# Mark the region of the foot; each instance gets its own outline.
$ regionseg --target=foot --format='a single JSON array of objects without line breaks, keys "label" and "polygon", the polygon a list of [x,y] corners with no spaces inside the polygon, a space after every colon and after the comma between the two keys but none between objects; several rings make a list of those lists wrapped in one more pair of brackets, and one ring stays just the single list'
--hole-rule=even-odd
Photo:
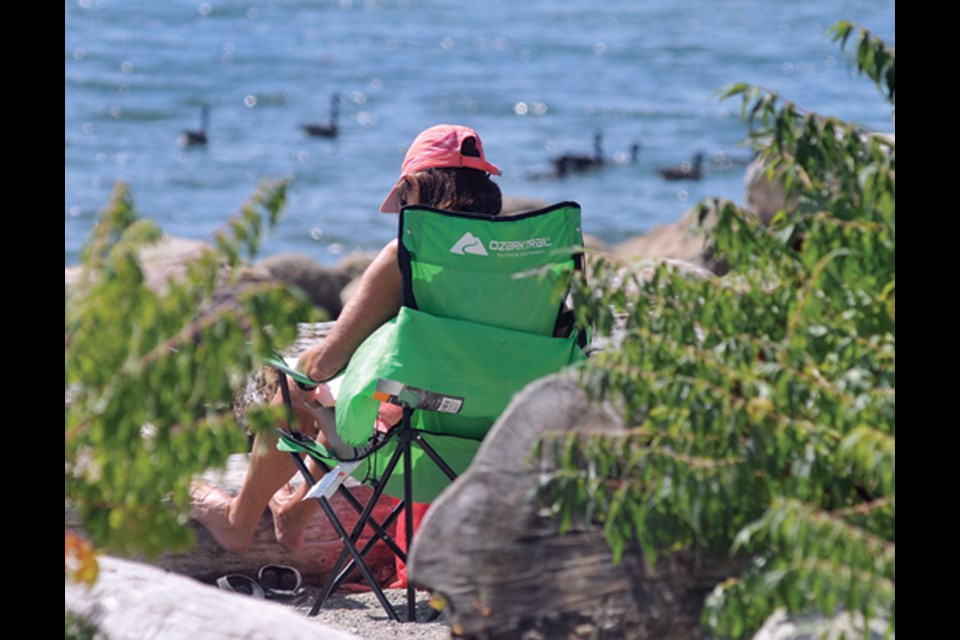
[{"label": "foot", "polygon": [[233,523],[231,515],[234,498],[222,490],[205,483],[197,482],[192,485],[190,492],[192,504],[191,516],[205,527],[211,534],[220,546],[228,551],[239,554],[244,552],[249,546],[253,537],[253,530],[243,531]]},{"label": "foot", "polygon": [[314,501],[301,502],[301,497],[289,483],[276,492],[269,502],[269,507],[273,515],[275,534],[278,543],[286,549],[292,551],[299,550],[303,546],[306,527],[316,511]]}]

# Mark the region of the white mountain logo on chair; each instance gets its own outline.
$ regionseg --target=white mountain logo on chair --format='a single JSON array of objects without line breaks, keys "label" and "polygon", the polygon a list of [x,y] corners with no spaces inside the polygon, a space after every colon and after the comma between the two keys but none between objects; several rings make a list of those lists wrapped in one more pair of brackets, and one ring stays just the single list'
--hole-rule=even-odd
[{"label": "white mountain logo on chair", "polygon": [[470,254],[484,256],[489,255],[481,240],[470,232],[466,232],[454,245],[450,250],[451,253],[462,255]]}]

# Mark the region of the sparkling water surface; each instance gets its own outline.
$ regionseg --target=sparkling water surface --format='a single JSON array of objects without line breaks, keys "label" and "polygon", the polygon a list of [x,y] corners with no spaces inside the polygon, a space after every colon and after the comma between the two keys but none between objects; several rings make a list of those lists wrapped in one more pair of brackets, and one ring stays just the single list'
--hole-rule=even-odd
[{"label": "sparkling water surface", "polygon": [[[894,3],[875,0],[663,0],[442,2],[438,0],[377,1],[237,0],[221,1],[67,0],[65,6],[65,264],[71,266],[117,180],[129,182],[137,208],[173,235],[204,240],[247,200],[262,179],[289,178],[289,198],[282,223],[263,245],[261,256],[293,250],[331,264],[349,250],[375,250],[395,234],[395,218],[378,213],[379,205],[396,180],[406,146],[424,127],[443,122],[468,124],[480,131],[488,158],[504,170],[498,181],[505,195],[583,204],[584,230],[612,244],[678,218],[702,197],[718,196],[744,202],[743,165],[717,166],[711,162],[719,153],[738,161],[749,157],[737,100],[719,101],[718,90],[741,80],[777,91],[807,109],[849,119],[875,130],[893,131],[890,107],[867,78],[852,78],[846,58],[826,33],[841,18],[860,23],[894,44]],[[604,169],[555,181],[536,178],[562,152],[592,153],[594,132],[603,132]],[[698,182],[666,182],[655,168],[680,164],[700,150],[707,156],[706,175]],[[339,134],[335,139],[307,138],[298,125],[329,122],[330,97],[340,94]],[[177,143],[182,130],[199,128],[201,104],[210,104],[207,146],[184,148]],[[638,162],[628,163],[632,143],[641,144]]]}]

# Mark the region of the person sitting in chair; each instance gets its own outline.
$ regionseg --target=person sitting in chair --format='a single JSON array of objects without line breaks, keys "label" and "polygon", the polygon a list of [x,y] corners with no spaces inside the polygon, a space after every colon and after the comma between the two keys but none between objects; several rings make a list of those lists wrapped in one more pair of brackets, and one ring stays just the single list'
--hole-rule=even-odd
[{"label": "person sitting in chair", "polygon": [[[255,437],[245,478],[238,494],[234,496],[203,482],[195,482],[191,488],[192,516],[202,524],[222,547],[234,553],[242,553],[248,548],[265,507],[269,506],[273,515],[276,536],[281,545],[292,550],[302,546],[305,527],[319,508],[315,500],[301,501],[308,488],[303,483],[295,492],[289,489],[290,481],[297,471],[290,454],[277,449],[277,435],[260,433]],[[415,204],[462,212],[498,215],[502,209],[502,196],[499,187],[490,179],[490,174],[501,175],[500,169],[486,160],[479,134],[467,126],[442,124],[425,129],[415,138],[404,158],[400,177],[380,208],[383,213],[398,213],[403,206]],[[299,358],[297,369],[318,381],[329,380],[344,368],[358,346],[378,328],[397,315],[401,302],[401,275],[398,264],[398,244],[395,238],[382,249],[363,275],[356,292],[347,303],[325,340],[305,351]],[[325,387],[304,391],[290,379],[289,383],[297,424],[290,426],[335,450],[338,445],[333,421],[325,418],[320,406]],[[399,421],[399,416],[382,411],[381,420]],[[283,402],[279,389],[270,405],[280,406]]]}]

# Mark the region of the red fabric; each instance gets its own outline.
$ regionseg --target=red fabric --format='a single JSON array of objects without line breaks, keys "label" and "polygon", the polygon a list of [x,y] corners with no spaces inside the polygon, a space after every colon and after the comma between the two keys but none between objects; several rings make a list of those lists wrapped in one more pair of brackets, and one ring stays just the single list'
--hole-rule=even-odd
[{"label": "red fabric", "polygon": [[375,430],[379,432],[385,433],[389,432],[391,428],[400,422],[402,418],[403,411],[402,407],[388,403],[381,402],[379,407],[378,414],[375,424]]},{"label": "red fabric", "polygon": [[[376,421],[375,430],[386,433],[402,419],[402,407],[388,403],[381,403]],[[396,556],[395,561],[396,576],[394,582],[387,588],[407,588],[407,566]],[[395,539],[399,547],[405,552],[407,551],[405,520],[405,512],[401,511],[396,521],[396,530]],[[429,503],[413,503],[413,528],[415,533],[419,528],[420,524],[429,507]],[[398,504],[399,500],[394,499],[393,504]]]},{"label": "red fabric", "polygon": [[[406,588],[408,584],[406,564],[402,562],[400,558],[395,557],[396,575],[395,581],[388,588]],[[396,523],[396,534],[395,538],[399,547],[406,553],[407,549],[406,533],[405,528],[405,512],[401,511]],[[413,528],[415,533],[419,528],[420,524],[430,505],[429,503],[413,503]]]}]

